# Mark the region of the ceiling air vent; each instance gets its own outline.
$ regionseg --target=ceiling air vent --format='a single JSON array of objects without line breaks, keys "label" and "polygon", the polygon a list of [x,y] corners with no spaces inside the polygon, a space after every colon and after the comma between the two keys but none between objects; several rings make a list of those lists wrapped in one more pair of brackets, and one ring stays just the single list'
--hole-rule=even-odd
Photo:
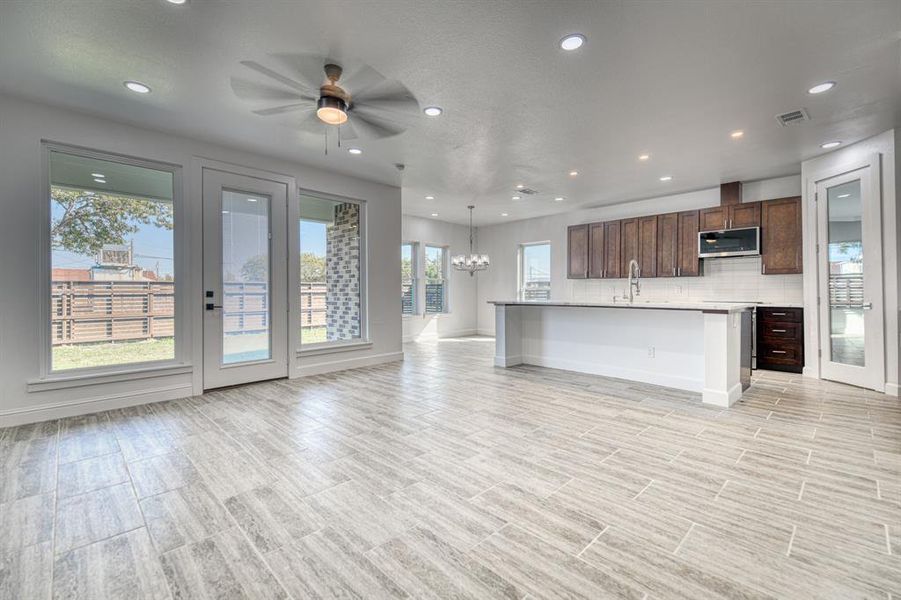
[{"label": "ceiling air vent", "polygon": [[536,190],[529,188],[521,188],[515,190],[515,193],[525,195],[534,195],[538,193]]},{"label": "ceiling air vent", "polygon": [[777,121],[784,127],[810,120],[809,116],[805,108],[800,109],[784,113],[776,116]]}]

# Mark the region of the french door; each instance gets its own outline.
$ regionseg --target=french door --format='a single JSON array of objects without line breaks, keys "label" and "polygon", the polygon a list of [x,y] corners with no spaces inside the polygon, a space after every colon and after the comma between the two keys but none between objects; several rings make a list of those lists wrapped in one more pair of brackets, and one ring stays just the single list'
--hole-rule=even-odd
[{"label": "french door", "polygon": [[288,376],[287,243],[287,184],[203,167],[202,186],[203,208],[203,285],[204,292],[203,349],[203,376],[205,389]]},{"label": "french door", "polygon": [[820,356],[821,377],[881,391],[884,387],[884,348],[881,221],[879,195],[872,188],[872,166],[859,169],[817,182],[817,243]]}]

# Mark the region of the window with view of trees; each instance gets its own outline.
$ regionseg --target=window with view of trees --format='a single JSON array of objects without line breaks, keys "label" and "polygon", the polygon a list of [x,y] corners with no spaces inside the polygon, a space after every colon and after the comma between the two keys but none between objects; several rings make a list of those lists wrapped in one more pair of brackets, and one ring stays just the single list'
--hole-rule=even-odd
[{"label": "window with view of trees", "polygon": [[523,244],[520,248],[520,263],[521,267],[520,278],[520,295],[523,300],[550,300],[550,243]]},{"label": "window with view of trees", "polygon": [[415,252],[415,244],[411,243],[406,243],[401,245],[401,262],[402,284],[401,294],[402,314],[407,315],[411,315],[416,313],[417,280],[416,275]]},{"label": "window with view of trees", "polygon": [[49,154],[50,252],[50,371],[65,371],[174,360],[176,355],[175,341],[174,176],[173,172],[52,150]]},{"label": "window with view of trees", "polygon": [[301,305],[301,345],[358,340],[364,336],[362,296],[362,237],[361,230],[364,205],[356,202],[326,199],[302,194],[300,201],[300,283]]},{"label": "window with view of trees", "polygon": [[425,313],[440,313],[447,312],[447,280],[446,276],[447,264],[447,248],[427,245],[425,249],[425,297]]}]

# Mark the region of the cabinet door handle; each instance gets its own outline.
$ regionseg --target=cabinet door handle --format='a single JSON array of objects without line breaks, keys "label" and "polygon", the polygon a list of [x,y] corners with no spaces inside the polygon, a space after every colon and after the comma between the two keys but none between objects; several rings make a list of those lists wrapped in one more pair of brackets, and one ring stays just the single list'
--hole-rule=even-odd
[{"label": "cabinet door handle", "polygon": [[766,265],[764,262],[762,265],[762,273],[765,274],[766,272]]},{"label": "cabinet door handle", "polygon": [[772,329],[772,332],[777,333],[784,333],[787,331],[784,329]]},{"label": "cabinet door handle", "polygon": [[673,267],[673,276],[676,276],[676,267]]},{"label": "cabinet door handle", "polygon": [[786,351],[777,350],[773,350],[772,353],[775,354],[786,354]]},{"label": "cabinet door handle", "polygon": [[681,276],[681,267],[678,267],[677,271],[677,275],[680,276]]},{"label": "cabinet door handle", "polygon": [[772,312],[774,313],[770,313],[774,316],[784,316],[787,314],[783,312]]}]

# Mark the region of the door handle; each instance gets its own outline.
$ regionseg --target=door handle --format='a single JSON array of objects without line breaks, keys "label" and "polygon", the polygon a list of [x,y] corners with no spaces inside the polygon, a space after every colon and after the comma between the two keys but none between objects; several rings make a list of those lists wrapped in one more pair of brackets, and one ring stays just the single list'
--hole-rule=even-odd
[{"label": "door handle", "polygon": [[786,354],[786,351],[777,350],[773,350],[772,353],[775,354]]},{"label": "door handle", "polygon": [[873,306],[872,302],[866,302],[862,303],[861,308],[864,310],[872,310]]},{"label": "door handle", "polygon": [[777,333],[784,333],[787,331],[784,329],[772,329],[772,332]]},{"label": "door handle", "polygon": [[220,309],[223,307],[220,305],[216,305],[212,303],[206,303],[205,308],[207,311],[211,311],[216,309]]}]

